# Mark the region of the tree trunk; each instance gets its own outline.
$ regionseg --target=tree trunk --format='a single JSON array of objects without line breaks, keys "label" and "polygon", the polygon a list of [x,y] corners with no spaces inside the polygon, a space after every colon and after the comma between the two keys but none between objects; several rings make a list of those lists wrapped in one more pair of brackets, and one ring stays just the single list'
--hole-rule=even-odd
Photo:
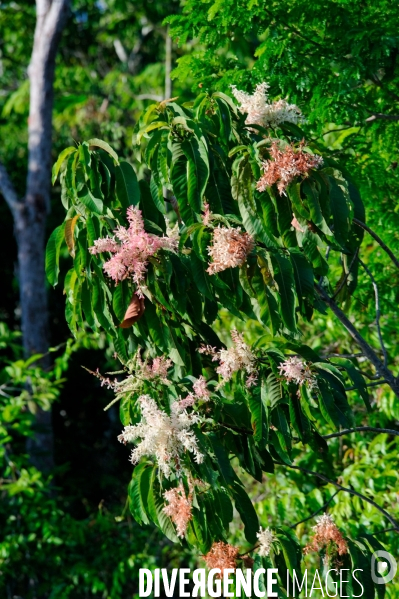
[{"label": "tree trunk", "polygon": [[[26,192],[23,199],[18,199],[5,169],[1,165],[0,172],[0,189],[13,213],[18,250],[18,274],[20,290],[21,320],[24,350],[27,357],[36,353],[46,354],[49,345],[48,332],[48,312],[45,275],[45,244],[46,218],[50,209],[50,193],[53,91],[55,61],[58,45],[68,12],[70,0],[36,0],[37,17],[31,62],[28,70],[30,83],[30,106],[28,126],[28,166]],[[51,413],[38,408],[34,436],[29,442],[28,448],[33,464],[43,472],[48,472],[53,466],[53,439]],[[49,366],[49,358],[45,355],[41,365]]]}]

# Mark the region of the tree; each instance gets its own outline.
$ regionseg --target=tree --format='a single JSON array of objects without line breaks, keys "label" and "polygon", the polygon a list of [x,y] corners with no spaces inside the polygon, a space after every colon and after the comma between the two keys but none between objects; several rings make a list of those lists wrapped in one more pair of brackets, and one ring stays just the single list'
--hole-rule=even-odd
[{"label": "tree", "polygon": [[[28,128],[28,168],[25,193],[23,198],[19,198],[4,166],[0,163],[0,189],[13,215],[16,236],[18,247],[18,274],[20,290],[22,331],[24,348],[27,356],[34,354],[46,354],[48,347],[48,314],[44,267],[44,252],[46,219],[50,206],[50,188],[53,88],[56,52],[68,12],[69,4],[68,0],[54,0],[50,2],[38,0],[36,4],[37,12],[34,42],[29,70],[30,92],[30,102]],[[37,434],[31,446],[33,460],[45,470],[49,470],[53,464],[52,445],[51,412],[39,408],[37,414]]]},{"label": "tree", "polygon": [[[234,89],[239,106],[223,93],[203,94],[184,106],[168,101],[150,107],[143,116],[136,140],[145,142],[142,154],[150,172],[139,183],[132,167],[98,138],[64,150],[53,169],[54,180],[60,172],[66,219],[51,235],[47,250],[47,275],[53,286],[58,280],[60,247],[66,244],[74,262],[64,281],[67,321],[74,335],[86,322],[95,330],[106,330],[127,376],[120,380],[93,373],[116,393],[124,429],[118,440],[135,444],[131,458],[135,466],[129,492],[131,512],[140,523],[154,522],[172,540],[182,537],[202,552],[209,567],[227,567],[255,552],[255,569],[273,563],[280,571],[280,586],[286,588],[285,570],[300,569],[301,557],[299,542],[291,529],[259,530],[259,520],[245,489],[243,471],[260,482],[264,473],[273,474],[278,466],[317,478],[370,505],[398,532],[396,516],[365,494],[343,485],[322,472],[322,462],[329,463],[327,439],[357,428],[347,393],[359,393],[367,410],[371,410],[365,376],[375,378],[375,384],[387,384],[398,395],[397,382],[385,352],[383,361],[337,305],[334,298],[347,299],[356,287],[363,236],[364,207],[349,173],[343,174],[330,156],[321,157],[312,143],[306,146],[299,108],[283,100],[269,103],[264,83],[251,95]],[[342,563],[363,569],[362,583],[368,584],[370,598],[376,592],[365,564],[379,544],[360,521],[355,537],[343,536],[327,515],[321,521],[307,550],[327,554],[326,565]],[[315,313],[325,314],[329,306],[358,344],[374,369],[360,370],[356,355],[318,354],[301,340],[301,323],[311,322]],[[251,348],[236,329],[224,334],[228,348],[214,330],[224,310],[245,322],[257,319],[263,332]],[[245,552],[226,543],[235,504],[245,530]],[[302,450],[310,455],[316,467],[308,469],[293,461]],[[360,587],[352,583],[346,588],[356,595]],[[165,209],[164,187],[172,194]],[[239,467],[231,466],[233,456]]]}]

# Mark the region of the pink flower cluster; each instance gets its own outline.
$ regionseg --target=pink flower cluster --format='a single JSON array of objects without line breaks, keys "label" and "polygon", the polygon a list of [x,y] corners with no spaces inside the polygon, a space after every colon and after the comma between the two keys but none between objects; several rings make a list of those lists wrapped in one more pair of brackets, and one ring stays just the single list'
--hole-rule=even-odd
[{"label": "pink flower cluster", "polygon": [[131,276],[138,287],[137,296],[144,297],[140,288],[147,270],[148,259],[161,249],[176,250],[178,243],[177,238],[161,237],[148,233],[144,229],[144,223],[141,211],[136,207],[130,206],[127,210],[127,218],[129,222],[129,227],[118,226],[113,237],[100,238],[94,242],[94,246],[90,247],[89,251],[93,254],[109,252],[113,255],[103,266],[105,272],[117,283]]},{"label": "pink flower cluster", "polygon": [[182,482],[177,488],[173,488],[165,492],[163,496],[168,503],[168,505],[163,508],[164,513],[171,518],[172,521],[176,526],[177,537],[184,538],[188,524],[192,517],[192,501],[191,492],[187,498],[185,492]]},{"label": "pink flower cluster", "polygon": [[285,378],[287,382],[294,382],[299,385],[307,384],[311,388],[316,386],[316,377],[311,371],[308,365],[300,358],[296,356],[292,356],[281,363],[279,367],[280,374]]},{"label": "pink flower cluster", "polygon": [[152,364],[148,364],[147,360],[143,362],[140,355],[139,351],[136,356],[136,364],[139,371],[141,377],[146,380],[149,381],[159,378],[165,385],[169,383],[167,376],[168,376],[168,371],[171,367],[173,363],[172,360],[163,356],[153,358]]},{"label": "pink flower cluster", "polygon": [[257,371],[255,361],[255,357],[250,348],[245,342],[242,334],[233,329],[231,335],[234,346],[227,349],[218,350],[214,347],[210,346],[201,346],[198,351],[203,354],[212,355],[212,361],[219,361],[219,365],[215,371],[223,378],[218,387],[231,380],[233,373],[239,370],[245,370],[249,376],[245,384],[249,387],[257,383]]},{"label": "pink flower cluster", "polygon": [[201,399],[204,401],[208,401],[210,396],[210,392],[207,387],[206,379],[202,375],[193,383],[193,391],[188,394],[186,398],[180,400],[172,404],[172,408],[176,411],[182,411],[189,407],[193,406],[197,400]]},{"label": "pink flower cluster", "polygon": [[244,264],[248,255],[252,250],[254,246],[254,238],[248,233],[243,233],[239,230],[234,228],[219,227],[215,229],[213,234],[212,245],[208,247],[208,252],[213,261],[208,267],[207,272],[212,275],[218,272]]},{"label": "pink flower cluster", "polygon": [[304,141],[296,152],[292,145],[288,145],[282,150],[279,149],[278,141],[274,141],[271,146],[270,151],[272,160],[267,160],[262,162],[263,174],[257,183],[256,189],[262,192],[276,183],[279,191],[280,195],[284,193],[287,186],[299,175],[307,176],[310,170],[322,165],[323,161],[322,157],[317,155],[313,155],[303,151]]}]

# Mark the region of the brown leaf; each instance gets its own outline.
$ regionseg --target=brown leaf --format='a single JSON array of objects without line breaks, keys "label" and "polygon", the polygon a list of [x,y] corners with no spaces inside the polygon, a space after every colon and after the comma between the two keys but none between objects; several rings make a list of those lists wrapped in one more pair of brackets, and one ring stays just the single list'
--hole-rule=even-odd
[{"label": "brown leaf", "polygon": [[130,327],[141,318],[144,312],[145,308],[144,302],[144,298],[138,298],[136,294],[134,294],[129,305],[125,314],[122,323],[118,326],[121,328],[128,328]]},{"label": "brown leaf", "polygon": [[78,219],[79,219],[79,214],[70,219],[67,220],[65,226],[65,240],[70,254],[74,259],[75,255],[75,248],[74,229]]}]

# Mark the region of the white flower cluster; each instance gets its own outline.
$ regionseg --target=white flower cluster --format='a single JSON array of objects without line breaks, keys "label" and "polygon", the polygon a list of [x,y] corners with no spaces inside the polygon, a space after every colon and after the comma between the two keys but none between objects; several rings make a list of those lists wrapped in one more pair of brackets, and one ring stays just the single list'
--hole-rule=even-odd
[{"label": "white flower cluster", "polygon": [[285,100],[279,100],[269,104],[267,91],[270,86],[264,82],[257,85],[255,91],[252,95],[237,89],[236,86],[232,86],[232,92],[234,96],[240,104],[239,109],[241,113],[247,113],[246,124],[257,124],[264,127],[276,127],[283,122],[290,122],[296,124],[304,121],[303,116],[300,110],[296,105],[287,103]]},{"label": "white flower cluster", "polygon": [[252,236],[246,232],[242,232],[238,229],[218,226],[214,231],[212,241],[212,245],[208,247],[208,252],[212,260],[207,270],[208,273],[212,275],[225,270],[228,268],[232,268],[243,265],[246,260],[248,255],[254,249],[254,240]]},{"label": "white flower cluster", "polygon": [[279,367],[280,373],[286,380],[288,382],[294,382],[299,385],[307,384],[311,388],[315,387],[317,384],[315,375],[310,370],[309,366],[303,360],[296,356],[293,356],[281,363]]},{"label": "white flower cluster", "polygon": [[235,330],[231,330],[231,335],[234,345],[227,349],[222,349],[218,351],[214,348],[210,346],[202,347],[198,350],[200,353],[207,354],[212,356],[212,361],[219,361],[219,365],[215,371],[223,378],[218,387],[231,380],[233,373],[241,370],[245,370],[249,376],[246,383],[248,387],[256,383],[256,359],[250,348],[245,342],[242,335]]},{"label": "white flower cluster", "polygon": [[259,531],[256,535],[259,541],[259,554],[261,557],[265,557],[269,555],[273,541],[276,540],[274,535],[272,531],[268,528],[263,530],[261,526]]},{"label": "white flower cluster", "polygon": [[179,410],[172,410],[170,416],[160,409],[152,398],[147,395],[141,395],[138,400],[141,408],[142,420],[138,424],[126,426],[118,439],[121,443],[135,442],[138,438],[140,440],[132,451],[131,460],[133,464],[138,463],[143,456],[155,457],[161,471],[166,477],[170,476],[172,464],[178,465],[181,454],[186,450],[194,454],[195,461],[200,464],[203,460],[203,455],[199,450],[196,437],[190,427],[199,422],[198,416]]}]

